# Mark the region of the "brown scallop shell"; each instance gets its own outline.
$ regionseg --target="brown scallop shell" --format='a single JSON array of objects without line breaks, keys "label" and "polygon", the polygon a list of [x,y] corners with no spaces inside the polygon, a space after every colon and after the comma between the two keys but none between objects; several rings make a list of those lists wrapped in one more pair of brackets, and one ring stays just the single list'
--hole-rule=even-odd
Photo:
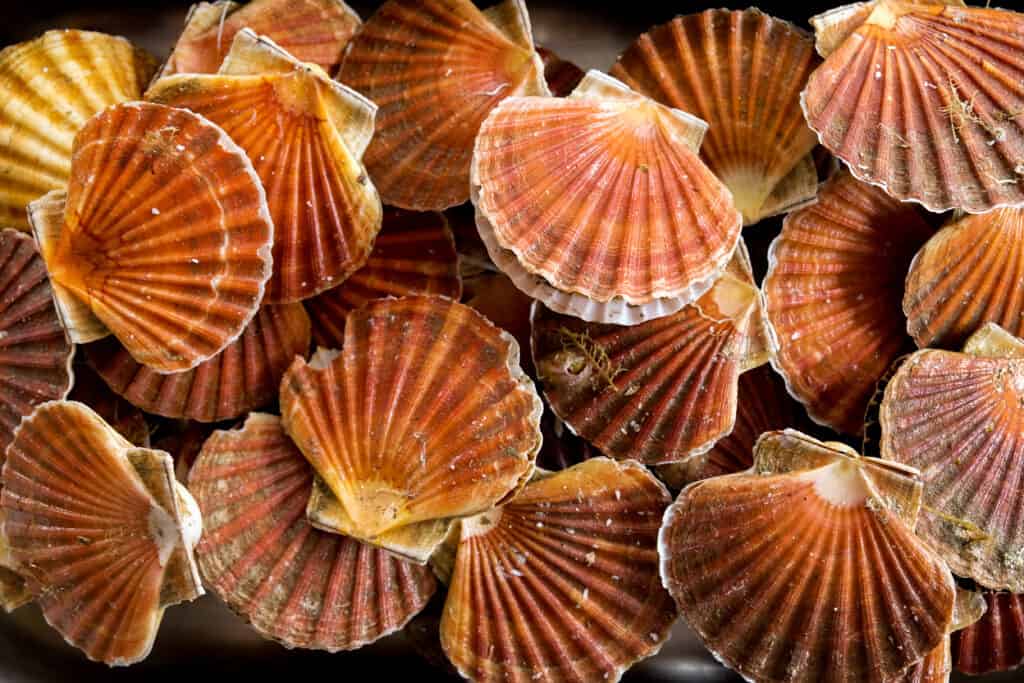
[{"label": "brown scallop shell", "polygon": [[548,88],[552,95],[559,97],[564,97],[570,94],[584,77],[585,72],[574,63],[563,59],[553,51],[537,45],[536,50],[544,65],[544,75]]},{"label": "brown scallop shell", "polygon": [[0,225],[29,230],[26,206],[38,197],[67,184],[71,166],[72,144],[76,134],[92,116],[110,105],[139,98],[156,67],[156,60],[123,38],[92,32],[72,30],[52,30],[35,39],[5,48],[0,55],[0,138],[4,143],[0,159]]},{"label": "brown scallop shell", "polygon": [[0,503],[6,517],[3,526],[13,557],[48,623],[90,659],[113,665],[127,665],[144,659],[149,654],[165,608],[204,594],[191,552],[201,533],[201,519],[189,492],[175,482],[172,462],[168,453],[133,447],[84,404],[60,401],[44,403],[21,423],[7,452]]},{"label": "brown scallop shell", "polygon": [[[463,278],[463,300],[465,304],[472,307],[497,326],[511,334],[517,341],[522,349],[531,349],[531,315],[533,300],[523,292],[503,273],[484,270],[472,276]],[[536,376],[531,354],[527,354],[519,359],[524,370],[532,377]]]},{"label": "brown scallop shell", "polygon": [[787,215],[782,231],[770,248],[768,273],[763,284],[769,319],[778,340],[779,350],[775,362],[793,396],[803,403],[812,419],[846,433],[857,434],[862,430],[865,409],[878,379],[909,344],[899,303],[907,270],[915,252],[934,232],[913,206],[899,203],[878,189],[864,184],[842,172],[823,186],[816,204]]},{"label": "brown scallop shell", "polygon": [[960,6],[956,3],[907,2],[880,0],[819,18],[818,29],[829,35],[823,41],[835,49],[811,76],[801,101],[808,121],[826,147],[848,164],[855,177],[880,187],[898,200],[919,202],[934,213],[956,208],[979,214],[1002,206],[1024,206],[1024,58],[1024,15],[1004,10]]},{"label": "brown scallop shell", "polygon": [[452,519],[480,513],[514,493],[530,476],[541,441],[539,423],[542,406],[530,380],[519,370],[517,342],[470,308],[437,296],[375,300],[347,315],[343,348],[336,352],[319,351],[310,363],[297,358],[282,381],[281,404],[283,426],[319,474],[307,514],[316,526],[349,535],[423,563],[446,534]]},{"label": "brown scallop shell", "polygon": [[338,78],[379,105],[376,131],[366,155],[367,167],[386,204],[414,210],[440,210],[465,202],[469,197],[470,161],[475,137],[486,115],[504,98],[520,95],[548,95],[541,61],[535,52],[529,19],[523,0],[505,0],[483,13],[469,0],[390,0],[379,7],[348,46]]},{"label": "brown scallop shell", "polygon": [[263,306],[239,338],[218,355],[190,370],[172,374],[161,374],[135,361],[116,339],[108,338],[89,345],[84,349],[89,362],[115,392],[146,412],[173,418],[185,418],[206,422],[215,422],[238,417],[250,411],[274,403],[277,397],[282,377],[296,356],[305,357],[309,352],[311,337],[309,320],[302,303]]},{"label": "brown scallop shell", "polygon": [[809,155],[817,142],[801,111],[799,95],[813,69],[820,63],[809,34],[791,24],[753,8],[745,10],[711,9],[701,13],[680,16],[641,35],[619,58],[610,73],[635,90],[674,108],[690,113],[710,123],[708,133],[700,150],[702,159],[730,190],[747,226],[812,201],[817,191],[817,175]]},{"label": "brown scallop shell", "polygon": [[1008,593],[987,592],[982,593],[988,609],[980,620],[963,630],[953,634],[952,639],[953,656],[957,670],[972,675],[979,675],[992,672],[1013,670],[1024,663],[1024,595]]},{"label": "brown scallop shell", "polygon": [[183,31],[160,75],[167,76],[178,73],[216,73],[238,32],[247,27],[259,34],[267,36],[301,61],[314,63],[331,74],[339,65],[344,48],[361,25],[360,17],[342,0],[253,0],[243,5],[227,0],[209,3],[201,2],[192,6]]},{"label": "brown scallop shell", "polygon": [[204,535],[196,549],[196,557],[206,585],[262,634],[287,646],[334,651],[356,649],[402,628],[429,600],[437,585],[428,568],[413,564],[344,536],[318,531],[307,522],[305,512],[313,477],[312,469],[282,429],[279,417],[253,412],[240,430],[216,431],[206,443],[189,475],[189,485],[207,522]]},{"label": "brown scallop shell", "polygon": [[719,659],[748,678],[763,681],[888,681],[924,658],[943,642],[954,620],[954,581],[946,566],[917,539],[912,530],[920,503],[921,481],[916,472],[881,460],[861,458],[843,444],[822,444],[796,431],[766,433],[756,444],[754,469],[748,472],[703,480],[687,487],[665,515],[659,541],[663,580],[701,640]]},{"label": "brown scallop shell", "polygon": [[458,299],[462,293],[458,259],[452,234],[443,215],[435,212],[415,212],[387,207],[384,211],[381,231],[375,241],[373,250],[365,264],[341,285],[304,302],[313,324],[313,337],[317,345],[327,348],[340,348],[344,338],[344,322],[348,313],[374,299],[424,294],[436,294]]},{"label": "brown scallop shell", "polygon": [[264,303],[297,302],[337,286],[365,263],[381,225],[382,210],[378,195],[359,160],[373,131],[374,104],[337,82],[316,66],[299,62],[268,39],[245,28],[236,35],[232,48],[216,76],[182,74],[160,79],[146,93],[149,100],[194,111],[218,124],[248,155],[263,184],[275,230],[273,253],[274,274],[267,286]]},{"label": "brown scallop shell", "polygon": [[68,193],[54,192],[30,204],[30,219],[48,269],[58,311],[74,342],[85,343],[113,333],[137,361],[163,373],[187,370],[215,355],[238,337],[257,311],[271,267],[270,247],[274,233],[262,187],[248,159],[221,129],[194,113],[155,104],[137,102],[114,106],[92,119],[76,137]]},{"label": "brown scallop shell", "polygon": [[678,611],[659,579],[656,539],[661,516],[671,499],[662,485],[638,463],[595,458],[559,473],[539,476],[507,505],[461,522],[453,575],[441,623],[441,640],[445,653],[463,676],[475,681],[616,681],[631,664],[656,653],[667,638]]}]

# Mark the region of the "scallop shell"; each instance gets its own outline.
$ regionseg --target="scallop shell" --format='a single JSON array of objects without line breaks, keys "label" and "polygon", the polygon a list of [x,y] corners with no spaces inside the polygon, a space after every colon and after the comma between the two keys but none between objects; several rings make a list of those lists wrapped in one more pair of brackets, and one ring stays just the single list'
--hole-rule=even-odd
[{"label": "scallop shell", "polygon": [[112,332],[137,361],[161,373],[187,370],[217,354],[238,337],[256,313],[270,272],[273,229],[261,184],[245,154],[216,126],[191,112],[149,103],[130,103],[109,108],[91,120],[76,138],[68,193],[54,191],[29,205],[31,222],[50,276],[59,313],[75,343],[94,341]]},{"label": "scallop shell", "polygon": [[981,620],[952,636],[953,655],[957,670],[972,675],[979,675],[996,671],[1005,671],[1017,668],[1024,662],[1024,596],[1017,594],[984,592],[983,596],[988,608]]},{"label": "scallop shell", "polygon": [[281,402],[283,426],[319,474],[307,513],[314,525],[366,541],[423,563],[445,536],[452,519],[480,513],[512,494],[529,478],[541,441],[539,426],[542,404],[529,379],[519,370],[516,341],[468,307],[437,296],[376,300],[346,316],[344,343],[340,352],[318,352],[310,363],[297,359],[282,381]]},{"label": "scallop shell", "polygon": [[30,414],[35,406],[49,400],[64,398],[73,384],[72,361],[74,350],[65,333],[54,305],[45,265],[29,235],[4,228],[0,233],[0,458],[11,440],[13,432],[24,416]]},{"label": "scallop shell", "polygon": [[538,304],[533,317],[533,358],[544,385],[544,392],[555,413],[570,427],[606,454],[618,458],[633,458],[649,465],[676,462],[707,452],[717,440],[732,432],[736,411],[737,388],[740,372],[768,361],[770,342],[763,321],[763,303],[750,273],[744,249],[739,251],[730,269],[702,299],[675,314],[633,326],[623,326],[586,323],[574,317],[556,314]]},{"label": "scallop shell", "polygon": [[267,286],[265,304],[301,301],[338,285],[365,263],[381,225],[381,202],[359,159],[373,131],[375,105],[335,81],[315,65],[298,62],[270,40],[245,29],[239,32],[218,74],[183,74],[160,79],[147,91],[148,100],[192,110],[219,125],[245,150],[264,185],[276,232],[273,251],[274,274]]},{"label": "scallop shell", "polygon": [[301,61],[314,63],[331,73],[339,66],[344,48],[361,25],[360,17],[342,0],[253,0],[244,5],[228,0],[221,0],[213,3],[201,2],[191,8],[183,31],[161,73],[164,77],[178,73],[216,73],[237,34],[246,27],[273,40]]},{"label": "scallop shell", "polygon": [[763,681],[889,681],[941,645],[953,623],[955,592],[950,570],[915,537],[912,530],[920,503],[921,481],[916,471],[876,459],[861,458],[843,444],[824,444],[793,430],[763,434],[755,448],[755,467],[748,472],[703,480],[687,487],[666,513],[659,539],[662,578],[692,628],[716,657],[748,678]]},{"label": "scallop shell", "polygon": [[66,186],[70,172],[73,140],[76,134],[93,115],[110,105],[138,98],[156,67],[154,59],[122,38],[99,33],[71,30],[54,30],[30,41],[7,47],[0,54],[0,171],[0,225],[10,225],[26,231],[29,227],[26,208],[31,201],[48,192]]},{"label": "scallop shell", "polygon": [[753,9],[738,11],[718,9],[678,17],[643,34],[620,56],[610,73],[640,93],[705,120],[711,125],[701,149],[701,158],[730,190],[747,226],[809,202],[817,193],[817,177],[810,154],[817,141],[801,112],[799,95],[808,77],[821,61],[814,52],[812,37],[796,26]]},{"label": "scallop shell", "polygon": [[163,452],[133,447],[89,408],[81,403],[59,401],[42,404],[21,425],[7,451],[0,504],[6,517],[3,525],[12,555],[49,624],[91,659],[113,665],[127,665],[144,659],[150,651],[165,608],[204,594],[191,552],[202,530],[199,513],[188,491],[175,482],[171,457]]},{"label": "scallop shell", "polygon": [[555,96],[564,97],[570,94],[584,77],[585,72],[574,63],[563,59],[553,51],[538,45],[536,50],[544,65],[544,75],[549,91]]},{"label": "scallop shell", "polygon": [[287,646],[335,651],[355,649],[402,628],[429,600],[437,585],[430,570],[343,536],[315,530],[306,520],[305,511],[314,472],[283,430],[278,417],[253,412],[240,430],[216,431],[206,443],[189,475],[189,485],[208,524],[195,553],[206,585],[262,634]]},{"label": "scallop shell", "polygon": [[375,135],[366,154],[367,167],[386,204],[414,210],[439,210],[465,202],[469,197],[470,162],[475,136],[488,113],[504,98],[520,95],[548,95],[541,61],[534,49],[528,13],[522,0],[506,0],[483,13],[469,0],[390,0],[379,7],[348,46],[338,78],[365,95],[380,106]]},{"label": "scallop shell", "polygon": [[891,0],[879,0],[868,7],[818,21],[819,32],[837,24],[841,43],[834,35],[825,40],[836,48],[811,76],[802,98],[807,120],[825,146],[849,165],[856,177],[880,187],[898,200],[919,202],[934,213],[956,208],[979,214],[1002,206],[1024,206],[1024,58],[1024,15],[1004,10]]},{"label": "scallop shell", "polygon": [[927,349],[914,354],[898,370],[886,388],[880,412],[882,456],[920,469],[925,483],[926,510],[916,532],[939,553],[957,575],[971,578],[984,587],[1024,592],[1024,526],[1021,522],[1023,487],[1021,476],[1022,424],[1024,420],[1024,343],[991,323],[970,338],[961,353]]},{"label": "scallop shell", "polygon": [[912,256],[934,231],[912,206],[899,203],[877,189],[860,183],[845,172],[825,184],[815,205],[790,214],[769,252],[769,269],[764,284],[768,315],[780,345],[775,363],[793,396],[804,404],[813,420],[853,435],[861,432],[865,409],[876,382],[894,360],[909,344],[899,303],[905,278]]},{"label": "scallop shell", "polygon": [[216,422],[238,417],[252,410],[275,403],[282,377],[296,356],[308,355],[311,338],[309,319],[302,304],[264,305],[239,338],[218,355],[191,370],[173,374],[161,374],[135,361],[116,339],[108,338],[86,346],[86,357],[115,393],[147,412],[173,418],[185,418],[206,422]]},{"label": "scallop shell", "polygon": [[349,312],[377,298],[423,294],[438,294],[457,299],[462,295],[458,258],[452,234],[443,215],[435,212],[413,212],[387,207],[384,211],[383,224],[367,262],[341,285],[304,302],[313,324],[313,338],[318,345],[329,348],[340,348],[344,339],[344,321]]},{"label": "scallop shell", "polygon": [[1024,209],[1004,209],[978,216],[968,216],[945,227],[927,242],[914,259],[907,277],[902,307],[908,319],[907,328],[919,347],[959,348],[970,334],[987,322],[995,322],[1016,336],[1024,333],[1024,289],[1020,285],[1020,270],[1024,265]]},{"label": "scallop shell", "polygon": [[453,575],[441,623],[441,642],[446,654],[463,676],[480,683],[503,681],[616,681],[631,664],[656,653],[667,638],[678,611],[659,579],[656,539],[660,517],[671,500],[663,486],[638,463],[596,458],[554,475],[537,477],[513,501],[496,510],[462,521]]},{"label": "scallop shell", "polygon": [[78,361],[74,365],[74,385],[66,400],[86,404],[109,425],[133,445],[144,448],[150,448],[150,427],[142,411],[114,392],[89,364],[79,354]]},{"label": "scallop shell", "polygon": [[[515,285],[507,276],[500,272],[482,271],[471,277],[463,279],[464,303],[472,307],[497,326],[511,334],[517,341],[521,349],[529,349],[531,345],[531,315],[533,300],[519,289]],[[531,377],[535,377],[536,373],[530,354],[520,357],[520,362],[523,368]]]},{"label": "scallop shell", "polygon": [[0,567],[0,608],[9,613],[30,602],[31,600],[31,595],[27,589],[24,579],[16,573],[3,567]]}]

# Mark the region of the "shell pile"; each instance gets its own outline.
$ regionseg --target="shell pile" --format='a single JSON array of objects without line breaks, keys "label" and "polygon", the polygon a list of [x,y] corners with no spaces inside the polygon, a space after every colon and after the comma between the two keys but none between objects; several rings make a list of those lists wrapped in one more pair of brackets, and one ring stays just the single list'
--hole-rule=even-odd
[{"label": "shell pile", "polygon": [[[482,9],[469,0],[387,0],[365,22],[341,0],[223,0],[195,5],[164,66],[119,36],[59,30],[0,51],[0,608],[36,603],[49,624],[88,658],[111,666],[138,663],[152,650],[165,609],[212,592],[263,636],[290,648],[351,651],[418,623],[460,675],[473,681],[615,682],[635,663],[657,653],[681,618],[723,665],[756,682],[947,682],[954,667],[971,674],[1013,669],[1024,661],[1024,86],[1024,15],[950,0],[872,0],[812,17],[813,33],[755,9],[702,11],[649,28],[606,71],[584,70],[535,43],[526,4],[510,0]],[[773,217],[780,231],[766,254],[747,246]]]}]

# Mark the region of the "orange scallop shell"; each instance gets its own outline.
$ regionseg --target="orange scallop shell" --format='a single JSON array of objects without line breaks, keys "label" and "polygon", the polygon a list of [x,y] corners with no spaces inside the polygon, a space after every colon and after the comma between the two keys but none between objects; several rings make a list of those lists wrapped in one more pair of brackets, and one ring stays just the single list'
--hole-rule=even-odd
[{"label": "orange scallop shell", "polygon": [[284,427],[320,476],[307,513],[316,526],[348,535],[424,563],[444,537],[453,519],[479,513],[511,495],[530,475],[541,440],[539,423],[542,406],[530,380],[519,370],[517,342],[467,306],[434,296],[376,300],[347,315],[343,348],[337,352],[319,351],[310,363],[297,359],[282,381],[281,406]]},{"label": "orange scallop shell", "polygon": [[189,493],[175,481],[172,462],[168,453],[133,447],[84,404],[60,401],[42,404],[21,425],[7,451],[0,505],[6,517],[3,526],[12,556],[49,624],[91,659],[113,665],[127,665],[144,659],[149,654],[165,608],[204,594],[191,552],[201,533],[200,515]]},{"label": "orange scallop shell", "polygon": [[1024,661],[1024,594],[986,592],[982,594],[987,605],[987,611],[979,621],[952,636],[953,656],[957,670],[972,675],[979,675],[997,671],[1007,671],[1019,667]]},{"label": "orange scallop shell", "polygon": [[269,37],[301,61],[314,63],[332,73],[340,63],[343,50],[360,26],[360,17],[342,0],[253,0],[243,5],[227,0],[220,0],[212,3],[200,2],[191,8],[183,31],[161,73],[164,77],[177,73],[216,73],[238,32],[247,27],[259,34]]},{"label": "orange scallop shell", "polygon": [[271,268],[273,230],[262,187],[246,155],[216,126],[191,112],[149,103],[130,103],[109,108],[91,120],[76,138],[68,193],[54,192],[30,204],[30,214],[37,241],[48,268],[59,312],[75,343],[91,341],[113,333],[137,361],[161,373],[187,370],[217,354],[240,335],[258,309]]},{"label": "orange scallop shell", "polygon": [[809,414],[815,421],[853,435],[862,432],[865,409],[878,379],[909,344],[899,303],[907,270],[915,252],[934,232],[913,207],[902,203],[842,172],[823,186],[817,204],[788,215],[782,231],[770,248],[768,273],[763,284],[770,322],[778,339],[779,349],[775,362],[793,396],[806,406]]},{"label": "orange scallop shell", "polygon": [[549,90],[554,96],[563,97],[568,96],[584,77],[585,72],[574,63],[563,59],[554,52],[541,46],[537,46],[536,50],[544,65],[544,76]]},{"label": "orange scallop shell", "polygon": [[423,294],[436,294],[458,299],[462,293],[458,257],[451,231],[443,214],[432,212],[413,212],[388,207],[384,209],[382,227],[367,262],[341,285],[304,302],[313,324],[313,336],[317,345],[327,348],[340,348],[344,338],[344,322],[348,313],[374,299]]},{"label": "orange scallop shell", "polygon": [[278,395],[281,379],[296,356],[308,355],[311,338],[309,319],[302,304],[264,305],[241,336],[221,353],[191,370],[172,374],[160,374],[136,362],[116,339],[108,338],[86,346],[86,354],[90,363],[116,393],[147,412],[173,418],[185,418],[206,422],[215,422],[238,417],[252,410],[274,403]]},{"label": "orange scallop shell", "polygon": [[72,144],[76,134],[92,116],[110,105],[139,98],[156,67],[156,60],[123,38],[92,32],[72,30],[52,30],[33,40],[7,47],[0,54],[0,138],[3,142],[0,162],[0,225],[10,225],[22,230],[29,229],[26,207],[30,202],[52,190],[63,188],[67,184],[71,166]]},{"label": "orange scallop shell", "polygon": [[656,540],[661,516],[671,499],[663,486],[638,463],[597,458],[555,474],[539,476],[507,505],[461,522],[453,574],[441,622],[441,642],[445,653],[463,676],[474,681],[616,681],[631,664],[656,653],[667,638],[678,611],[659,579]]},{"label": "orange scallop shell", "polygon": [[798,98],[812,70],[820,63],[809,35],[792,24],[752,9],[734,11],[717,9],[675,18],[644,33],[620,56],[610,73],[635,90],[665,104],[690,113],[710,123],[709,131],[701,148],[701,158],[729,189],[747,225],[807,203],[817,193],[817,176],[809,155],[817,142],[813,132],[807,126]]},{"label": "orange scallop shell", "polygon": [[207,522],[204,535],[196,549],[196,557],[206,585],[265,636],[288,646],[333,651],[356,649],[402,628],[428,602],[437,585],[430,569],[410,563],[346,537],[316,530],[306,521],[305,512],[313,477],[312,469],[283,430],[278,417],[253,412],[240,430],[216,431],[206,443],[189,475],[189,485]]},{"label": "orange scallop shell", "polygon": [[839,24],[841,36],[828,38],[834,50],[811,76],[802,99],[807,119],[825,146],[847,163],[855,177],[880,187],[899,200],[919,202],[934,213],[957,207],[978,214],[1003,206],[1024,206],[1024,57],[1024,15],[1004,10],[893,0],[879,0],[850,14],[819,20],[819,32]]},{"label": "orange scallop shell", "polygon": [[236,35],[232,48],[217,74],[181,74],[160,79],[147,91],[147,100],[189,109],[221,126],[247,153],[264,186],[275,230],[273,253],[274,274],[267,286],[264,303],[297,302],[339,285],[365,263],[381,225],[381,202],[359,159],[373,131],[374,105],[334,80],[315,65],[298,62],[271,41],[245,29]]},{"label": "orange scallop shell", "polygon": [[692,628],[716,657],[748,678],[763,681],[889,681],[941,645],[953,623],[955,592],[950,570],[913,535],[913,525],[920,503],[921,482],[916,472],[880,460],[861,458],[841,444],[824,444],[790,430],[762,435],[756,447],[753,471],[703,480],[687,487],[666,513],[659,540],[663,580]]},{"label": "orange scallop shell", "polygon": [[523,0],[505,0],[483,13],[469,0],[390,0],[379,7],[348,46],[338,78],[379,105],[376,132],[366,155],[367,167],[386,204],[414,210],[440,210],[465,202],[469,197],[470,161],[475,137],[486,115],[504,98],[519,95],[548,95],[541,61],[535,52],[529,20]]}]

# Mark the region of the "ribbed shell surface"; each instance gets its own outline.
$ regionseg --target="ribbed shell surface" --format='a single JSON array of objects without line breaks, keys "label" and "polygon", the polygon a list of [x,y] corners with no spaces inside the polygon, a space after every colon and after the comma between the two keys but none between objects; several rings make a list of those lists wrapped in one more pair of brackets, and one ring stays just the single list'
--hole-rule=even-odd
[{"label": "ribbed shell surface", "polygon": [[953,657],[957,670],[972,675],[1015,669],[1024,663],[1024,596],[1019,594],[987,592],[983,594],[988,609],[979,621],[952,635]]}]

